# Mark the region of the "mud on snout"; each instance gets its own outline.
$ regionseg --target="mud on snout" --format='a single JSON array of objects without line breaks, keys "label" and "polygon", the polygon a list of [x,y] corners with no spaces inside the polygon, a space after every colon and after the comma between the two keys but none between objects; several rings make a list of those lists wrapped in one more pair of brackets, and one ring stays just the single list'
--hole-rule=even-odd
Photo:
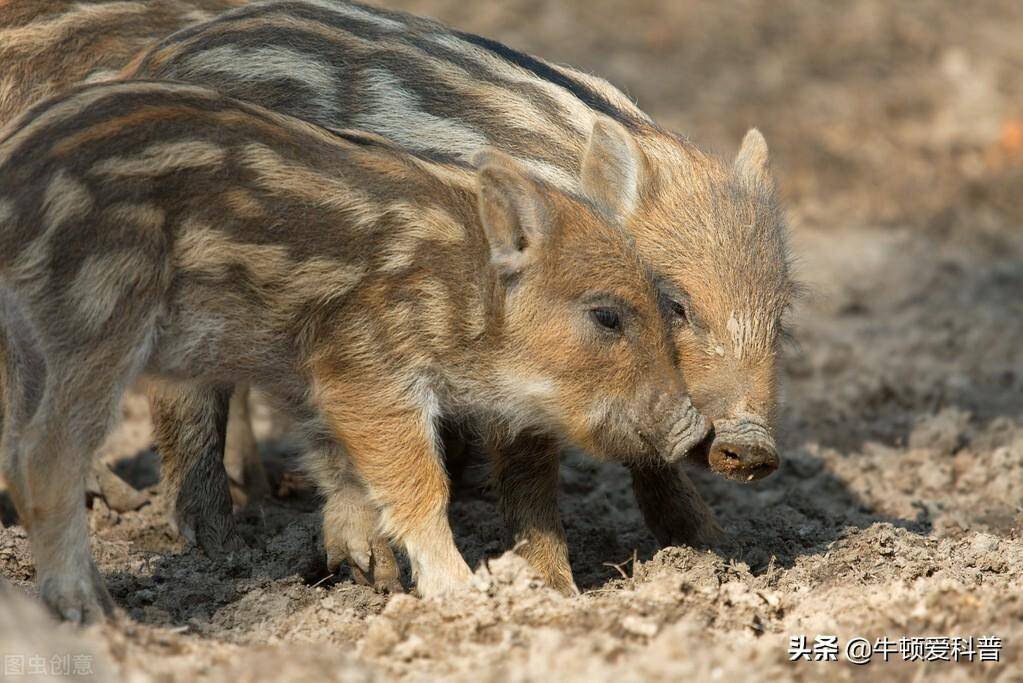
[{"label": "mud on snout", "polygon": [[765,421],[755,414],[741,414],[734,417],[716,420],[707,436],[688,453],[689,459],[705,465],[715,473],[732,480],[746,483],[764,478],[776,470],[780,463],[776,443]]}]

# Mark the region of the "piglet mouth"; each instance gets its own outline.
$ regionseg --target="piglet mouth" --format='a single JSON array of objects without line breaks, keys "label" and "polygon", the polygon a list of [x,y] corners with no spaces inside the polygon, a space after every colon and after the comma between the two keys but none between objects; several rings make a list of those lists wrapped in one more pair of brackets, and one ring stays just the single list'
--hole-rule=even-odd
[{"label": "piglet mouth", "polygon": [[728,479],[743,483],[749,483],[763,478],[774,472],[778,466],[777,457],[765,456],[757,462],[750,462],[748,456],[742,455],[729,447],[720,449],[713,449],[708,457],[708,463],[712,471]]},{"label": "piglet mouth", "polygon": [[712,425],[693,405],[687,396],[685,401],[678,405],[676,416],[670,429],[667,441],[668,445],[664,453],[665,459],[670,463],[675,463],[685,458],[701,443],[706,440],[707,436],[712,430]]},{"label": "piglet mouth", "polygon": [[686,453],[685,458],[686,461],[702,467],[710,468],[709,458],[714,440],[715,436],[715,432],[712,425],[703,439],[696,444]]}]

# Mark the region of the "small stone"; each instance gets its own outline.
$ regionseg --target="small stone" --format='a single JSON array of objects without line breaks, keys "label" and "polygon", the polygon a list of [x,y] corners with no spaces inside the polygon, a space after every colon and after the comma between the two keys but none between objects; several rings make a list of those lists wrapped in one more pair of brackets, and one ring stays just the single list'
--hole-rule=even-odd
[{"label": "small stone", "polygon": [[974,552],[981,553],[993,552],[998,549],[1000,542],[998,538],[988,533],[978,533],[971,542],[971,547]]},{"label": "small stone", "polygon": [[634,615],[631,615],[624,618],[621,623],[622,628],[626,631],[634,635],[646,637],[652,637],[656,635],[659,629],[658,625],[651,621],[643,619]]}]

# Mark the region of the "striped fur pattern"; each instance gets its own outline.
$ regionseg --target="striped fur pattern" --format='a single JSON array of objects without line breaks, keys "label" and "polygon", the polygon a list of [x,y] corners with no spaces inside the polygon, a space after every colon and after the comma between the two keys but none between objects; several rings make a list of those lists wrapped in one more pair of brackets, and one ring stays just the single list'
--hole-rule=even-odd
[{"label": "striped fur pattern", "polygon": [[[125,76],[159,77],[206,84],[223,92],[329,127],[359,126],[423,154],[468,159],[486,144],[507,152],[540,177],[569,191],[615,167],[608,157],[584,164],[595,120],[606,116],[629,132],[632,166],[617,169],[636,181],[634,193],[617,196],[616,208],[645,262],[652,267],[675,313],[674,347],[695,404],[715,425],[715,438],[692,454],[722,475],[745,482],[766,475],[779,464],[773,435],[778,397],[778,350],[784,335],[783,316],[797,289],[791,276],[784,221],[769,172],[767,146],[758,131],[748,133],[733,164],[711,158],[682,137],[659,127],[615,87],[598,78],[515,51],[490,39],[460,32],[433,21],[341,0],[281,0],[250,5],[171,36],[125,70]],[[680,471],[633,470],[637,498],[651,527],[663,543],[706,542],[719,532],[708,510]]]},{"label": "striped fur pattern", "polygon": [[[206,21],[227,10],[240,6],[246,0],[5,0],[0,5],[0,127],[38,100],[63,92],[80,83],[109,79],[138,54],[173,32],[194,23]],[[180,431],[158,423],[157,440],[161,453],[173,452],[180,457],[167,459],[163,466],[164,480],[171,495],[174,523],[187,538],[195,539],[207,552],[215,553],[235,543],[230,498],[245,502],[264,495],[268,487],[247,415],[247,391],[239,388],[233,396],[226,448],[222,437],[219,448],[195,450],[195,443],[168,440]],[[156,407],[161,414],[175,415],[177,392],[167,386],[153,389],[163,398]],[[182,419],[196,419],[210,424],[211,431],[199,440],[206,444],[218,443],[217,430],[209,416],[182,413]],[[207,406],[201,397],[181,396],[183,407]],[[111,480],[104,465],[96,463],[102,490]],[[182,487],[180,483],[187,474],[196,486]],[[220,465],[221,456],[231,478]],[[0,426],[3,421],[3,408],[0,404]]]},{"label": "striped fur pattern", "polygon": [[770,424],[774,408],[774,357],[782,326],[782,315],[794,295],[782,217],[767,166],[767,148],[760,134],[752,130],[734,164],[721,164],[678,135],[661,129],[614,87],[601,79],[518,52],[489,39],[460,32],[433,21],[340,0],[278,0],[257,2],[172,35],[126,69],[125,76],[165,78],[208,85],[224,93],[331,128],[355,127],[376,133],[416,152],[468,160],[485,145],[497,147],[524,163],[535,175],[569,191],[577,191],[584,174],[589,136],[598,117],[611,118],[630,132],[636,158],[637,193],[624,199],[625,221],[642,255],[675,298],[682,322],[675,337],[684,364],[694,378],[709,377],[709,388],[692,387],[714,418],[727,419],[739,413],[754,413]]},{"label": "striped fur pattern", "polygon": [[[693,409],[674,363],[666,305],[613,212],[633,189],[629,181],[624,130],[608,120],[597,125],[593,155],[615,159],[610,170],[581,184],[582,196],[556,191],[508,156],[491,150],[477,157],[478,169],[410,154],[370,136],[330,132],[199,87],[153,81],[91,85],[32,108],[0,134],[0,298],[7,341],[3,470],[31,539],[42,596],[58,613],[71,620],[97,619],[110,604],[89,554],[82,498],[86,462],[103,438],[123,389],[142,372],[192,389],[200,412],[216,423],[226,407],[226,388],[242,381],[260,386],[304,426],[317,453],[309,467],[330,500],[334,484],[356,477],[379,512],[380,529],[408,552],[420,594],[434,595],[465,586],[471,573],[455,548],[447,520],[448,481],[439,454],[439,422],[446,415],[473,425],[492,444],[544,433],[601,456],[652,462],[672,461],[704,437],[708,427]],[[223,428],[212,439],[171,436],[200,449],[217,448]],[[183,423],[177,429],[210,432],[202,423]]]},{"label": "striped fur pattern", "polygon": [[207,21],[221,13],[239,6],[246,0],[6,0],[0,4],[0,108],[0,126],[7,122],[34,102],[62,92],[81,82],[106,79],[115,74],[140,52],[174,32],[191,24]]},{"label": "striped fur pattern", "polygon": [[179,32],[148,52],[125,71],[132,76],[166,78],[215,86],[219,91],[329,127],[351,127],[375,132],[406,148],[469,161],[484,146],[500,140],[505,151],[528,163],[535,174],[555,184],[577,190],[580,164],[595,117],[604,114],[632,126],[652,125],[648,117],[606,81],[510,50],[494,41],[455,31],[429,19],[338,0],[288,0],[256,3]]}]

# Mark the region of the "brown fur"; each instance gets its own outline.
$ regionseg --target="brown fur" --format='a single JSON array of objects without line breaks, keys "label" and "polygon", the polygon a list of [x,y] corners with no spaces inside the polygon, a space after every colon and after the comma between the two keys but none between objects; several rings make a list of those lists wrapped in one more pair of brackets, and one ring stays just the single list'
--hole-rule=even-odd
[{"label": "brown fur", "polygon": [[[379,514],[381,530],[407,550],[420,593],[431,596],[466,585],[470,572],[455,548],[447,519],[448,482],[439,451],[439,424],[445,416],[474,423],[489,443],[505,445],[529,433],[547,434],[603,457],[648,463],[672,461],[702,439],[708,427],[693,410],[675,366],[662,297],[618,224],[616,190],[630,196],[636,189],[621,173],[599,174],[582,197],[555,191],[502,153],[483,154],[478,169],[424,159],[354,134],[333,135],[309,124],[191,86],[139,81],[91,86],[32,108],[0,135],[0,295],[7,340],[4,470],[32,542],[43,598],[67,619],[90,620],[110,605],[89,555],[81,498],[89,454],[101,443],[123,389],[143,371],[164,380],[155,402],[205,416],[209,424],[183,422],[157,429],[160,442],[201,455],[222,446],[229,387],[241,382],[259,385],[304,426],[314,447],[309,465],[330,506],[353,468]],[[237,188],[256,198],[267,214],[236,213],[211,199]],[[613,151],[629,149],[622,132],[609,123],[615,169],[632,164]],[[188,464],[171,479],[195,473]]]},{"label": "brown fur", "polygon": [[140,52],[175,31],[241,5],[248,0],[91,0],[7,0],[0,4],[0,64],[4,65],[0,78],[0,126],[32,103],[61,92],[85,80],[94,80],[114,74]]},{"label": "brown fur", "polygon": [[[157,41],[178,30],[244,4],[246,0],[6,0],[0,5],[0,127],[38,100],[61,93],[82,82],[107,79],[123,68],[130,59],[142,54]],[[231,491],[240,503],[263,496],[267,487],[250,425],[243,415],[230,420],[224,461],[229,470],[247,473]],[[204,524],[226,529],[233,527],[228,506],[226,518],[224,501],[214,497],[203,498],[200,494],[211,495],[212,490],[202,487],[192,497],[171,489],[172,498],[191,508],[202,506],[203,510],[196,515]],[[111,487],[121,489],[126,486],[97,464],[100,491],[113,504]],[[244,405],[249,393],[243,388],[232,406]],[[220,534],[200,534],[201,538],[211,543]],[[210,545],[205,549],[217,553],[222,547]],[[3,421],[3,408],[0,404],[0,426]],[[165,463],[165,468],[174,468],[173,464]]]},{"label": "brown fur", "polygon": [[[125,71],[127,76],[160,77],[205,84],[225,93],[329,127],[355,126],[380,134],[411,150],[468,160],[486,144],[503,150],[555,185],[572,191],[588,178],[610,173],[637,178],[636,194],[620,194],[611,209],[620,215],[643,259],[652,267],[677,319],[672,334],[676,354],[698,408],[714,421],[715,438],[689,455],[723,475],[744,481],[770,473],[779,463],[773,434],[778,393],[777,354],[784,333],[783,316],[795,289],[790,273],[784,223],[767,167],[767,148],[758,132],[749,133],[734,164],[720,163],[682,137],[660,127],[610,83],[420,17],[340,0],[331,4],[298,1],[243,8],[168,38]],[[704,543],[718,532],[709,511],[681,470],[633,463],[636,494],[659,539]],[[602,138],[602,115],[626,128],[635,165],[620,166],[607,157],[591,157],[593,130]],[[664,505],[659,515],[650,505]]]},{"label": "brown fur", "polygon": [[[776,361],[783,312],[792,291],[782,221],[767,172],[767,147],[753,138],[731,168],[707,156],[683,138],[659,128],[620,91],[599,78],[521,54],[419,17],[338,1],[333,8],[291,2],[263,8],[245,8],[212,23],[177,34],[146,55],[140,55],[125,72],[208,84],[218,90],[329,126],[357,125],[391,137],[411,149],[469,159],[485,143],[505,150],[554,183],[575,187],[593,118],[602,112],[627,126],[641,152],[641,188],[633,214],[624,220],[645,260],[655,266],[660,283],[686,315],[675,328],[675,346],[698,407],[714,420],[716,439],[696,454],[724,475],[743,479],[769,471],[777,457],[772,435],[777,394]],[[632,464],[637,498],[658,539],[704,543],[718,531],[708,510],[682,472]],[[268,66],[264,51],[280,48],[293,62],[285,77]],[[244,192],[224,196],[231,205],[255,215],[262,207]],[[296,45],[303,45],[298,62],[293,57]],[[19,79],[36,79],[35,73],[20,73]],[[211,514],[223,505],[209,500]],[[411,257],[398,252],[395,264]],[[686,521],[705,520],[703,527]]]}]

